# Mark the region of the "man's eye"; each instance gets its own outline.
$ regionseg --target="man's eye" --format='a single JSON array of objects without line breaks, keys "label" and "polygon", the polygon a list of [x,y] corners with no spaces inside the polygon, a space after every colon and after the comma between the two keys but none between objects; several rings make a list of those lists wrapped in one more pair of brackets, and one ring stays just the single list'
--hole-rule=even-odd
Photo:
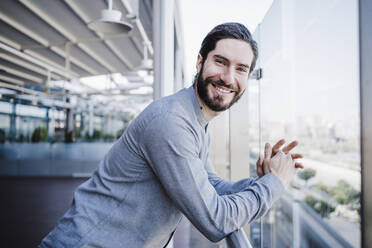
[{"label": "man's eye", "polygon": [[236,69],[239,71],[242,72],[247,72],[247,69],[242,67],[240,67]]},{"label": "man's eye", "polygon": [[216,63],[224,65],[226,63],[222,60],[216,60]]}]

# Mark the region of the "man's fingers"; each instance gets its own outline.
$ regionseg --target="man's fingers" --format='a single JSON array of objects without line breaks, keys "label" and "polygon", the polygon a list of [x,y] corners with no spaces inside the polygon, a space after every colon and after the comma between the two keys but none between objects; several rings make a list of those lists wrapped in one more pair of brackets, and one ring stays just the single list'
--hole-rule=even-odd
[{"label": "man's fingers", "polygon": [[268,143],[266,143],[265,147],[265,151],[264,155],[265,155],[263,163],[263,170],[264,174],[270,173],[271,171],[270,167],[269,165],[272,153],[272,148],[270,144]]},{"label": "man's fingers", "polygon": [[280,149],[283,144],[285,144],[285,140],[283,139],[279,140],[272,148],[272,156],[274,156]]},{"label": "man's fingers", "polygon": [[262,168],[263,163],[264,159],[262,155],[259,155],[259,157],[257,161],[256,165]]},{"label": "man's fingers", "polygon": [[303,163],[296,162],[295,164],[295,168],[299,168],[303,169],[305,167],[301,164]]},{"label": "man's fingers", "polygon": [[290,151],[299,144],[298,143],[297,141],[292,141],[292,142],[283,148],[282,151],[286,154]]},{"label": "man's fingers", "polygon": [[272,154],[272,148],[270,144],[268,143],[265,144],[265,149],[264,153],[265,159],[270,159]]},{"label": "man's fingers", "polygon": [[271,172],[271,170],[269,164],[270,160],[266,159],[265,158],[263,165],[263,173],[266,174]]},{"label": "man's fingers", "polygon": [[299,154],[291,154],[293,160],[294,159],[298,159],[303,158],[303,155]]},{"label": "man's fingers", "polygon": [[259,177],[262,177],[264,175],[263,170],[263,156],[260,155],[256,163],[256,172]]}]

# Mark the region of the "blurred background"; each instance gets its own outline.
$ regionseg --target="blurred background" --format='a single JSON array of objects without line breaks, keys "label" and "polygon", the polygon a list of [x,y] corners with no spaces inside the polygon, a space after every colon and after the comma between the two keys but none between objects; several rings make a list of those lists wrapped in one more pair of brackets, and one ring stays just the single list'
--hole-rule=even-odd
[{"label": "blurred background", "polygon": [[[372,148],[371,117],[371,75],[367,66],[371,61],[371,33],[368,29],[372,7],[368,0],[311,0],[255,0],[245,1],[201,0],[1,0],[0,5],[0,196],[1,200],[0,233],[1,247],[35,247],[54,226],[70,205],[76,187],[89,178],[111,146],[123,133],[133,119],[153,100],[173,93],[191,85],[196,72],[196,58],[203,38],[215,26],[224,22],[241,22],[249,28],[259,45],[259,59],[249,83],[248,90],[237,104],[210,123],[211,141],[210,154],[217,171],[222,177],[233,180],[255,176],[255,163],[266,142],[274,143],[282,138],[300,141],[296,151],[306,157],[300,161],[305,165],[283,196],[265,217],[243,229],[254,247],[369,247],[372,213],[369,182],[365,179],[371,172],[372,159],[366,151]],[[198,247],[226,247],[225,241],[214,244],[205,239],[184,217],[169,247],[179,248]]]}]

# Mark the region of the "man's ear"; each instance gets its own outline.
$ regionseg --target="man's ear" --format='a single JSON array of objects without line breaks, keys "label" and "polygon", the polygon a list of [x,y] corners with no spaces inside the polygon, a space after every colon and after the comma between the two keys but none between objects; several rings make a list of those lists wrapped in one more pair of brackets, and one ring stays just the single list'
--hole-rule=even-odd
[{"label": "man's ear", "polygon": [[199,54],[198,54],[196,67],[197,71],[197,73],[199,73],[201,69],[203,61],[203,57]]}]

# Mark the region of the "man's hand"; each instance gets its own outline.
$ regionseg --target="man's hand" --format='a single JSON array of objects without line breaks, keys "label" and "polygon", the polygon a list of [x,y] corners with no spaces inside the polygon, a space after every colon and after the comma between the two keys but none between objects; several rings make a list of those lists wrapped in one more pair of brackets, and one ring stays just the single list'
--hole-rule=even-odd
[{"label": "man's hand", "polygon": [[[280,139],[273,147],[268,143],[266,143],[265,148],[265,156],[260,155],[256,163],[256,171],[258,176],[261,177],[266,174],[271,172],[270,165],[269,166],[270,160],[270,159],[276,155],[280,150],[283,144],[284,146],[285,141],[284,139]],[[283,154],[288,154],[290,151],[298,145],[298,141],[293,141],[282,149]],[[300,154],[291,154],[291,158],[294,160],[296,159],[303,158],[304,157]],[[295,161],[294,166],[296,168],[304,168],[304,166],[300,163]]]},{"label": "man's hand", "polygon": [[[276,155],[278,151],[280,151],[281,146],[285,144],[285,140],[283,139],[281,139],[273,146],[272,151],[272,157]],[[283,148],[282,151],[286,154],[287,154],[294,148],[298,145],[298,142],[296,141],[292,141],[292,142]],[[296,159],[302,158],[304,157],[300,154],[291,154],[293,160]],[[295,162],[295,168],[304,168],[304,167],[301,163],[297,162]]]},{"label": "man's hand", "polygon": [[295,162],[292,158],[291,154],[286,154],[282,151],[278,151],[269,161],[269,166],[268,166],[273,174],[274,174],[280,179],[284,186],[288,186],[288,185],[293,178],[295,174],[297,169],[295,166]]}]

